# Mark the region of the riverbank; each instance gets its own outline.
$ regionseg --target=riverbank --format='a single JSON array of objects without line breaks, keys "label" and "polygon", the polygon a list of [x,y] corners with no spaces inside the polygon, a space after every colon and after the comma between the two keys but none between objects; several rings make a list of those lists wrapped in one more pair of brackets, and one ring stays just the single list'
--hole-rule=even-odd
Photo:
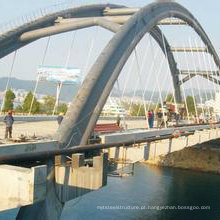
[{"label": "riverbank", "polygon": [[173,152],[166,155],[161,155],[149,160],[145,161],[145,163],[153,165],[179,168],[192,170],[205,172],[214,173],[220,174],[220,140],[216,141],[212,141],[186,148],[182,149],[183,150]]}]

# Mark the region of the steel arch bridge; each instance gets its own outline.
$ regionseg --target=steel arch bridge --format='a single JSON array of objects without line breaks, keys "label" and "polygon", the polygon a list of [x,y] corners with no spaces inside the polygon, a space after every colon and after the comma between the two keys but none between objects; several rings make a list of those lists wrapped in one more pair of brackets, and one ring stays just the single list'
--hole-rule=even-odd
[{"label": "steel arch bridge", "polygon": [[[64,10],[56,13],[50,14],[5,33],[0,36],[0,59],[14,51],[43,37],[89,27],[94,26],[99,26],[109,30],[115,33],[90,70],[72,103],[57,133],[57,139],[60,144],[60,148],[81,144],[85,144],[114,85],[123,67],[134,49],[146,33],[150,33],[157,43],[167,58],[171,72],[175,95],[177,102],[181,101],[181,94],[180,89],[181,83],[179,78],[180,72],[178,68],[170,45],[157,25],[163,20],[170,17],[178,19],[192,27],[202,40],[206,46],[209,53],[213,56],[216,66],[220,69],[220,60],[209,38],[195,17],[186,9],[177,3],[171,2],[163,3],[152,3],[138,10],[118,5],[105,4],[85,6]],[[214,78],[215,82],[219,83],[218,79]],[[43,206],[41,203],[38,208]]]}]

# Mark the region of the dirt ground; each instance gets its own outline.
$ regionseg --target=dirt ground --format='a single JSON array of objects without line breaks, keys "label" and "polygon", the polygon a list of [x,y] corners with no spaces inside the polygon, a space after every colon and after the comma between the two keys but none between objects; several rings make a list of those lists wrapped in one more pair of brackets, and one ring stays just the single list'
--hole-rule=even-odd
[{"label": "dirt ground", "polygon": [[[27,137],[34,136],[38,136],[48,138],[52,138],[57,130],[58,129],[58,125],[56,121],[44,121],[40,122],[15,122],[13,128],[13,138],[16,138],[22,135],[29,136]],[[126,127],[126,125],[128,129],[141,128],[146,128],[146,121],[142,120],[138,120],[138,121],[133,120],[131,121],[121,122],[121,126]],[[5,131],[5,126],[3,122],[1,122],[0,125],[0,140],[4,139]],[[117,121],[104,120],[100,120],[102,121],[98,121],[98,123],[114,123]]]}]

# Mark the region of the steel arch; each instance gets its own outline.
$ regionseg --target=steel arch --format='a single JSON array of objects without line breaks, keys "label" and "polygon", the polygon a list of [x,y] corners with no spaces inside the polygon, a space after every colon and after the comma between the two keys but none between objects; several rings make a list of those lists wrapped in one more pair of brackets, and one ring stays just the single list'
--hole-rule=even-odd
[{"label": "steel arch", "polygon": [[217,65],[220,66],[220,61],[208,37],[199,23],[189,11],[177,3],[169,2],[164,3],[153,3],[141,9],[133,16],[129,20],[115,35],[105,48],[91,69],[77,95],[72,103],[60,128],[57,137],[60,143],[61,147],[77,144],[85,144],[94,126],[110,92],[124,65],[130,55],[135,47],[144,35],[155,27],[160,20],[170,17],[174,17],[183,20],[195,30],[208,48],[210,53],[212,54]]},{"label": "steel arch", "polygon": [[[20,36],[24,33],[28,31],[34,30],[39,28],[51,26],[57,18],[57,17],[62,16],[63,18],[88,17],[98,16],[103,17],[103,11],[106,7],[115,8],[122,8],[126,6],[106,4],[104,5],[98,5],[82,6],[77,8],[73,8],[65,10],[45,16],[32,22],[23,25],[0,36],[0,59],[13,51],[14,51],[26,45],[31,43],[39,38],[23,42],[19,40]],[[179,102],[180,98],[181,100],[180,87],[178,84],[178,75],[179,71],[177,69],[176,63],[173,56],[172,52],[170,51],[170,47],[166,38],[162,39],[162,34],[159,28],[156,25],[151,31],[151,35],[156,41],[166,56],[166,50],[168,54],[167,58],[169,63],[175,89],[176,98]],[[165,43],[165,48],[164,46]]]},{"label": "steel arch", "polygon": [[28,31],[29,31],[46,27],[53,26],[54,22],[58,17],[69,18],[73,18],[94,17],[99,17],[103,16],[103,12],[106,7],[115,8],[121,8],[125,6],[110,4],[98,4],[96,5],[92,5],[82,6],[75,8],[66,9],[59,12],[49,14],[20,26],[0,35],[0,58],[1,58],[22,47],[33,42],[34,41],[39,39],[30,40],[32,41],[21,42],[19,39],[22,34]]}]

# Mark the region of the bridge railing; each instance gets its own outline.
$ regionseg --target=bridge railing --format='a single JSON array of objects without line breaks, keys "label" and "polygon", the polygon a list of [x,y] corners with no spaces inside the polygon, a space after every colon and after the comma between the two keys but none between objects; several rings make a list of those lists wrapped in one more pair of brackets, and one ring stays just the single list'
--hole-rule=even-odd
[{"label": "bridge railing", "polygon": [[75,8],[77,4],[78,3],[71,2],[73,3],[68,2],[70,3],[61,3],[52,5],[48,7],[42,8],[37,9],[36,11],[32,11],[32,12],[16,18],[5,23],[0,23],[0,35],[2,35],[7,32],[14,29],[18,28],[18,27],[23,25],[34,21],[44,16],[64,10],[74,6]]}]

